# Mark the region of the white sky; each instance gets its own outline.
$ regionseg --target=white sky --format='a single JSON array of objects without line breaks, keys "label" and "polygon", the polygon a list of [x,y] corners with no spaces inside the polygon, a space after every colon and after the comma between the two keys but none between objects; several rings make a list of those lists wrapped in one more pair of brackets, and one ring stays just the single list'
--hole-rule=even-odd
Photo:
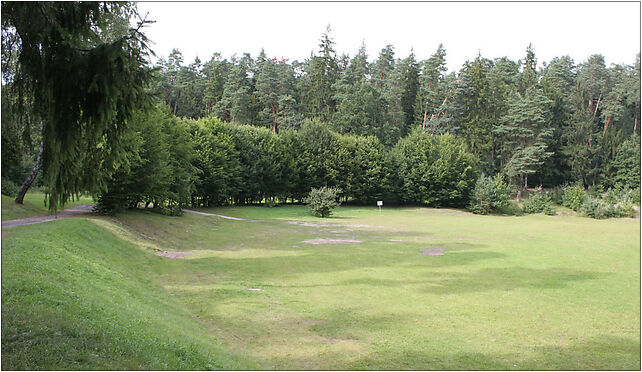
[{"label": "white sky", "polygon": [[353,57],[364,39],[370,61],[374,60],[383,46],[390,44],[394,45],[397,59],[406,57],[413,46],[417,60],[428,58],[442,42],[446,50],[449,71],[458,70],[465,61],[474,59],[480,50],[483,57],[492,58],[506,56],[514,60],[522,58],[529,43],[533,44],[539,66],[557,56],[569,55],[578,63],[585,61],[591,54],[603,54],[608,65],[615,63],[633,64],[640,49],[640,3],[553,3],[304,3],[221,3],[199,2],[140,2],[139,9],[141,14],[149,13],[149,19],[157,21],[144,32],[154,43],[152,47],[158,57],[167,57],[173,48],[179,48],[188,64],[197,56],[204,62],[210,59],[214,52],[220,52],[224,58],[248,52],[255,58],[263,46],[269,57],[285,58],[302,61],[318,50],[319,39],[329,23],[337,54],[346,53]]}]

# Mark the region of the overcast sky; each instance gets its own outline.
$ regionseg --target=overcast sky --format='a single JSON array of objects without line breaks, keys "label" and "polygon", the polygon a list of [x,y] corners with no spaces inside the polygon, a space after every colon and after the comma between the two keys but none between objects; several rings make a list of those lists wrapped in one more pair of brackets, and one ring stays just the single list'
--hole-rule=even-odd
[{"label": "overcast sky", "polygon": [[397,58],[407,57],[412,47],[418,60],[428,58],[442,42],[446,50],[449,70],[458,70],[465,61],[474,59],[479,50],[484,57],[491,58],[506,56],[514,60],[522,58],[529,43],[533,44],[539,65],[557,56],[570,55],[577,64],[598,53],[604,55],[608,66],[612,63],[633,64],[640,49],[640,3],[576,3],[320,3],[220,3],[198,2],[141,2],[138,7],[142,15],[149,11],[149,18],[157,22],[146,29],[146,34],[154,43],[152,47],[158,57],[167,57],[173,48],[179,48],[188,64],[197,56],[204,62],[210,59],[214,52],[219,52],[226,58],[248,52],[255,57],[263,47],[268,56],[302,61],[317,50],[320,37],[329,23],[337,53],[355,54],[364,40],[370,60],[374,60],[385,44],[393,44]]}]

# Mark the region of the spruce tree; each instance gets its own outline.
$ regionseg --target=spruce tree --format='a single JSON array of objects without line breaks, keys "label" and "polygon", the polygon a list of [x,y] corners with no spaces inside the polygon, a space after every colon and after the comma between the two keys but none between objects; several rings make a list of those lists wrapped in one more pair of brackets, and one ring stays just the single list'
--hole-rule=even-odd
[{"label": "spruce tree", "polygon": [[[104,28],[105,23],[116,18],[128,19],[136,13],[136,7],[126,3],[63,2],[2,2],[2,33],[14,33],[19,40],[16,52],[18,68],[10,83],[15,84],[19,96],[29,95],[33,100],[33,114],[42,121],[42,157],[43,181],[46,186],[49,209],[55,211],[79,193],[88,191],[96,193],[104,189],[107,178],[118,166],[124,154],[118,140],[126,129],[127,121],[146,98],[144,86],[152,75],[146,61],[148,50],[141,28],[146,22],[140,21],[137,28],[128,30],[124,27]],[[21,112],[20,104],[15,110]]]}]

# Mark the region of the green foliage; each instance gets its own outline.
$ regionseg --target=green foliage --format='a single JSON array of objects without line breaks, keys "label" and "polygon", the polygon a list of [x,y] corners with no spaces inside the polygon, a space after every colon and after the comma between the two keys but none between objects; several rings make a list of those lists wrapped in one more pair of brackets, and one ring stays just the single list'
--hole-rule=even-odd
[{"label": "green foliage", "polygon": [[563,205],[563,202],[564,188],[559,186],[557,186],[552,189],[550,193],[551,201],[555,204],[559,205]]},{"label": "green foliage", "polygon": [[303,200],[313,215],[319,217],[328,217],[332,214],[332,210],[339,207],[340,203],[337,200],[341,191],[341,189],[334,187],[327,187],[325,186],[318,189],[313,187],[307,197]]},{"label": "green foliage", "polygon": [[555,211],[551,203],[551,197],[547,193],[542,191],[541,189],[538,189],[533,192],[529,194],[529,198],[524,201],[523,205],[523,209],[524,213],[528,214],[535,213],[544,213],[548,215],[554,215]]},{"label": "green foliage", "polygon": [[611,171],[613,175],[612,185],[620,185],[629,188],[636,188],[640,186],[640,173],[641,165],[640,161],[641,157],[640,146],[640,136],[626,140],[619,145],[615,159],[610,163]]},{"label": "green foliage", "polygon": [[6,195],[8,196],[15,197],[19,189],[19,186],[9,179],[5,178],[2,178],[1,183],[1,191],[2,195]]},{"label": "green foliage", "polygon": [[509,206],[509,188],[498,174],[494,177],[486,176],[483,173],[477,180],[471,196],[471,200],[468,209],[476,214],[488,214],[494,211],[498,211]]},{"label": "green foliage", "polygon": [[581,210],[582,214],[586,216],[598,219],[617,217],[634,217],[635,213],[633,206],[634,199],[633,192],[628,189],[609,189],[605,194],[596,196],[594,195],[587,195],[582,203]]},{"label": "green foliage", "polygon": [[517,202],[513,201],[509,201],[506,206],[499,208],[497,212],[500,214],[512,216],[520,216],[524,215],[524,211],[523,210]]},{"label": "green foliage", "polygon": [[562,205],[573,210],[577,212],[580,211],[583,202],[586,195],[584,188],[581,185],[577,184],[573,186],[567,186],[563,188]]},{"label": "green foliage", "polygon": [[[138,28],[123,32],[123,27],[105,28],[105,23],[114,17],[128,20],[136,8],[124,3],[62,2],[39,3],[3,2],[2,7],[2,31],[17,35],[17,67],[11,81],[19,95],[16,111],[22,111],[22,103],[25,99],[34,101],[32,114],[43,123],[42,134],[44,149],[42,161],[43,179],[47,187],[49,209],[56,210],[74,196],[85,191],[98,192],[105,189],[106,182],[126,155],[120,143],[127,121],[146,100],[145,85],[152,76],[147,66],[148,51],[145,37]],[[41,15],[34,18],[36,12]]]},{"label": "green foliage", "polygon": [[469,195],[473,188],[477,177],[474,157],[466,149],[465,145],[459,140],[449,134],[432,137],[420,131],[414,131],[411,135],[399,141],[393,152],[396,166],[401,185],[399,196],[402,201],[411,203],[426,204],[433,206],[465,206],[469,200]]},{"label": "green foliage", "polygon": [[224,128],[224,124],[219,119],[211,118],[188,122],[194,143],[195,153],[193,164],[197,170],[197,178],[192,198],[192,205],[208,206],[221,205],[232,202],[233,198],[239,196],[239,186],[241,182],[241,164],[239,158],[239,153],[231,136]]},{"label": "green foliage", "polygon": [[192,164],[194,156],[194,148],[187,125],[159,108],[157,108],[146,113],[139,113],[130,123],[129,131],[122,139],[122,146],[128,150],[126,161],[107,183],[107,190],[98,195],[96,209],[99,213],[114,214],[128,208],[136,208],[139,203],[152,204],[160,209],[162,214],[179,215],[181,208],[189,204],[195,179],[196,168]]},{"label": "green foliage", "polygon": [[587,196],[582,203],[581,210],[582,214],[589,217],[599,219],[614,217],[618,216],[618,212],[614,205],[608,202],[597,197]]}]

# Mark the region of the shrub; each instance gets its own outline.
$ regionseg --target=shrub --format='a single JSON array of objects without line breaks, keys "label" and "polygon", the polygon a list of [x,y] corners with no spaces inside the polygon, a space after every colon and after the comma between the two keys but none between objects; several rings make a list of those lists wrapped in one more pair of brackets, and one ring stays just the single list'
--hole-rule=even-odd
[{"label": "shrub", "polygon": [[635,210],[633,207],[633,201],[635,197],[634,191],[627,189],[617,188],[615,189],[609,189],[602,197],[590,195],[586,196],[581,207],[581,211],[585,216],[600,219],[615,217],[635,217]]},{"label": "shrub", "polygon": [[528,199],[524,201],[523,207],[524,213],[545,213],[549,215],[555,214],[555,211],[551,204],[551,199],[549,195],[545,193],[540,189],[539,189],[529,195],[531,196]]},{"label": "shrub", "polygon": [[334,187],[325,187],[325,186],[318,189],[312,188],[308,196],[304,200],[313,215],[320,217],[327,217],[331,215],[333,209],[340,205],[337,200],[341,191],[341,189]]},{"label": "shrub", "polygon": [[562,205],[571,209],[575,211],[580,211],[583,202],[586,195],[582,186],[580,185],[576,185],[572,186],[568,186],[563,189],[562,201]]},{"label": "shrub", "polygon": [[616,209],[614,205],[595,197],[587,196],[584,200],[581,207],[581,211],[585,216],[598,219],[602,219],[612,217],[616,217],[617,213]]},{"label": "shrub", "polygon": [[498,175],[493,178],[482,174],[477,181],[471,197],[471,201],[469,205],[469,210],[476,214],[487,214],[492,211],[496,211],[504,207],[508,206],[509,194],[509,188]]},{"label": "shrub", "polygon": [[168,200],[167,202],[162,205],[159,206],[160,212],[162,214],[168,216],[182,216],[184,213],[180,205],[177,201],[173,200]]},{"label": "shrub", "polygon": [[559,205],[563,205],[563,199],[564,189],[559,186],[555,186],[550,193],[551,201],[555,204]]},{"label": "shrub", "polygon": [[632,195],[632,203],[639,206],[641,203],[641,190],[639,186],[638,187],[634,189],[631,191]]},{"label": "shrub", "polygon": [[6,178],[2,178],[1,181],[1,193],[8,196],[13,197],[17,196],[16,195],[19,190],[19,186],[12,181]]},{"label": "shrub", "polygon": [[498,208],[498,213],[499,213],[512,216],[522,216],[524,213],[522,209],[519,205],[519,204],[513,201],[508,201],[505,206]]}]

